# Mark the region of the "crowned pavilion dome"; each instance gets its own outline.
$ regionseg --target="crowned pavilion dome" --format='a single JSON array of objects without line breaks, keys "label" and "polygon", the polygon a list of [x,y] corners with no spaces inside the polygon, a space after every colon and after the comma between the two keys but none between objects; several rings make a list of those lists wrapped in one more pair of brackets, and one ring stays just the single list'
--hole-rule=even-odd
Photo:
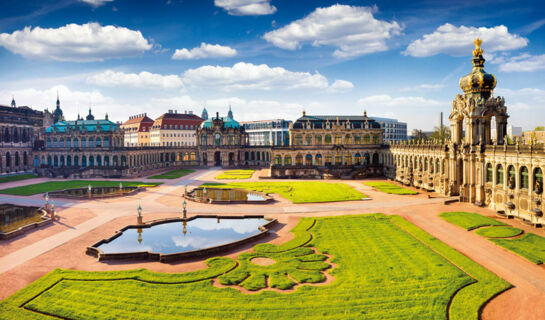
[{"label": "crowned pavilion dome", "polygon": [[483,50],[481,49],[482,39],[476,38],[474,42],[476,48],[473,51],[473,60],[472,58],[473,68],[471,73],[461,78],[459,85],[466,95],[474,97],[481,97],[487,99],[491,96],[496,85],[496,78],[493,74],[487,73],[484,69],[484,64],[485,60],[483,57]]}]

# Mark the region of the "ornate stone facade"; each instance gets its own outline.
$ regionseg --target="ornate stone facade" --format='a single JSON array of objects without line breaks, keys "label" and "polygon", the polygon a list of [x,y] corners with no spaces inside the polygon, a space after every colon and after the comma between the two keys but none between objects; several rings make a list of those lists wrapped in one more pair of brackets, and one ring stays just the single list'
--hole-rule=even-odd
[{"label": "ornate stone facade", "polygon": [[[493,97],[493,90],[496,84],[496,78],[484,71],[484,60],[482,56],[481,41],[476,39],[476,48],[473,52],[473,71],[461,79],[460,86],[465,94],[456,96],[449,119],[451,123],[451,139],[447,141],[431,141],[393,144],[389,146],[389,153],[386,157],[385,168],[386,175],[406,184],[437,192],[446,195],[459,196],[461,201],[484,205],[511,216],[515,216],[537,225],[542,225],[544,206],[542,197],[543,189],[543,171],[545,167],[545,145],[508,145],[505,138],[508,116],[504,98]],[[491,124],[494,120],[496,124],[496,135],[492,136]]]},{"label": "ornate stone facade", "polygon": [[7,174],[32,171],[34,169],[33,156],[33,147],[41,135],[44,128],[44,123],[51,122],[52,116],[49,112],[45,112],[37,111],[25,106],[17,107],[14,98],[10,107],[6,106],[0,106],[0,174]]},{"label": "ornate stone facade", "polygon": [[308,116],[304,112],[302,117],[296,120],[290,128],[290,146],[272,148],[272,157],[271,176],[276,178],[291,177],[359,177],[381,175],[380,165],[383,154],[382,130],[379,123],[368,117],[365,112],[363,116]]},{"label": "ornate stone facade", "polygon": [[200,158],[202,166],[218,166],[227,167],[250,166],[267,166],[270,162],[270,147],[255,147],[249,146],[248,140],[248,136],[243,126],[231,117],[220,117],[216,112],[216,116],[203,122],[197,130],[197,141]]}]

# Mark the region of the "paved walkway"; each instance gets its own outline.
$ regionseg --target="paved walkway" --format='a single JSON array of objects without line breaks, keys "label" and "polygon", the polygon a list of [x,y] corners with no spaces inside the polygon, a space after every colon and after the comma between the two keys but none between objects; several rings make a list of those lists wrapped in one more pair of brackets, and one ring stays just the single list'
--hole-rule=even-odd
[{"label": "paved walkway", "polygon": [[[382,212],[386,214],[399,214],[426,231],[461,252],[506,280],[516,286],[494,299],[484,309],[483,318],[487,320],[496,319],[545,319],[545,272],[545,268],[537,266],[481,237],[449,223],[438,217],[439,212],[461,210],[477,212],[491,216],[493,211],[464,204],[444,205],[445,198],[439,197],[429,198],[424,194],[413,196],[388,195],[378,192],[358,181],[342,181],[370,196],[373,200],[312,204],[292,204],[281,198],[273,205],[212,205],[189,202],[188,207],[190,215],[197,214],[262,214],[288,219],[304,216],[320,216]],[[124,198],[87,201],[74,201],[56,200],[60,216],[68,215],[84,208],[92,211],[96,216],[65,230],[29,244],[0,258],[0,277],[13,274],[16,267],[23,265],[26,268],[61,246],[71,244],[69,248],[78,252],[74,258],[78,260],[88,242],[80,237],[96,232],[96,228],[111,223],[118,224],[136,214],[136,208],[142,203],[144,217],[151,212],[157,215],[166,215],[181,214],[182,197],[180,197],[185,185],[197,186],[204,182],[213,181],[215,176],[220,173],[219,169],[201,170],[179,179],[171,180],[164,180],[164,184],[133,196]],[[42,195],[23,197],[0,195],[0,201],[19,204],[44,204]],[[49,271],[42,268],[38,274],[23,280],[29,282]],[[543,229],[534,232],[545,235]],[[170,268],[167,264],[162,270]],[[75,245],[78,237],[80,242]],[[23,272],[19,270],[15,274]]]}]

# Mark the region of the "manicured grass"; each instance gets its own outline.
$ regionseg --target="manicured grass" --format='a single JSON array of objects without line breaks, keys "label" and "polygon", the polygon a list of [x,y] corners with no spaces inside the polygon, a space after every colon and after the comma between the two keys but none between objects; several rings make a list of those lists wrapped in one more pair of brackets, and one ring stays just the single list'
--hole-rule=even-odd
[{"label": "manicured grass", "polygon": [[37,178],[37,176],[33,174],[19,174],[21,175],[17,175],[2,177],[0,177],[0,183],[3,183],[17,181],[29,179]]},{"label": "manicured grass", "polygon": [[528,233],[519,238],[515,239],[488,239],[491,241],[533,262],[537,264],[542,264],[545,260],[545,238],[532,233]]},{"label": "manicured grass", "polygon": [[176,169],[161,174],[148,177],[147,179],[176,179],[192,173],[196,171],[192,169]]},{"label": "manicured grass", "polygon": [[201,185],[206,187],[227,188],[239,188],[267,193],[276,193],[285,198],[290,200],[294,203],[304,203],[327,202],[339,201],[360,200],[368,197],[343,183],[309,182],[304,182],[241,182],[219,183],[208,183]]},{"label": "manicured grass", "polygon": [[[247,294],[230,287],[222,288],[212,286],[210,279],[218,276],[226,282],[239,268],[232,259],[220,258],[208,260],[209,269],[186,274],[159,274],[143,270],[100,272],[57,270],[38,280],[0,303],[0,312],[4,319],[54,319],[48,315],[74,319],[338,319],[447,319],[478,319],[478,308],[494,294],[509,287],[507,283],[461,254],[400,217],[388,217],[379,214],[317,218],[315,224],[310,230],[313,234],[311,245],[320,253],[311,254],[307,247],[292,247],[304,242],[294,241],[280,253],[293,268],[288,255],[303,264],[309,264],[311,271],[326,268],[322,253],[329,254],[337,267],[329,272],[335,277],[333,283],[322,286],[301,286],[291,293],[265,291],[255,294]],[[290,277],[276,272],[275,265],[249,269],[251,274],[241,283],[248,282],[245,287],[252,289],[268,285],[283,289],[290,288],[292,280],[304,282],[321,281],[313,276],[288,273]],[[312,218],[303,218],[295,237],[313,224]],[[243,261],[248,257],[241,255],[238,260]],[[268,270],[267,277],[258,276]],[[449,310],[446,309],[454,294]],[[460,268],[453,265],[449,260],[457,264]]]},{"label": "manicured grass", "polygon": [[493,227],[490,227],[480,228],[475,231],[476,234],[486,237],[491,238],[505,238],[517,236],[521,234],[522,234],[523,230],[516,228],[508,226],[497,226]]},{"label": "manicured grass", "polygon": [[249,169],[244,169],[240,170],[229,170],[215,177],[215,179],[247,179],[251,178],[255,170]]},{"label": "manicured grass", "polygon": [[413,195],[418,194],[418,192],[408,189],[399,186],[391,183],[385,182],[366,182],[365,184],[376,189],[385,193],[391,194],[406,195]]},{"label": "manicured grass", "polygon": [[41,183],[5,189],[0,190],[0,194],[8,194],[25,196],[54,191],[73,188],[80,188],[87,187],[89,184],[93,187],[100,187],[119,186],[120,182],[122,182],[124,186],[140,186],[149,187],[158,185],[162,183],[157,183],[133,181],[105,181],[83,180],[68,180],[66,181],[52,181]]},{"label": "manicured grass", "polygon": [[507,224],[494,219],[476,213],[464,212],[444,212],[440,214],[442,218],[451,223],[459,226],[469,231],[479,227],[488,226],[507,226]]}]

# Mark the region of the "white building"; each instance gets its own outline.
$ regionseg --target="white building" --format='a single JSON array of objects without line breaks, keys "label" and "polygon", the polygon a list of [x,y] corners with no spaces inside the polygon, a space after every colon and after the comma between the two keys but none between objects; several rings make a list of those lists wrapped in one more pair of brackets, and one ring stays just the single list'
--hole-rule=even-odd
[{"label": "white building", "polygon": [[274,120],[264,120],[241,122],[241,123],[245,129],[246,133],[248,133],[249,145],[256,146],[289,146],[289,127],[291,122],[283,119],[276,119]]},{"label": "white building", "polygon": [[403,122],[400,122],[396,119],[385,118],[377,117],[371,117],[380,124],[383,131],[383,141],[388,142],[403,141],[407,140],[407,123]]}]

